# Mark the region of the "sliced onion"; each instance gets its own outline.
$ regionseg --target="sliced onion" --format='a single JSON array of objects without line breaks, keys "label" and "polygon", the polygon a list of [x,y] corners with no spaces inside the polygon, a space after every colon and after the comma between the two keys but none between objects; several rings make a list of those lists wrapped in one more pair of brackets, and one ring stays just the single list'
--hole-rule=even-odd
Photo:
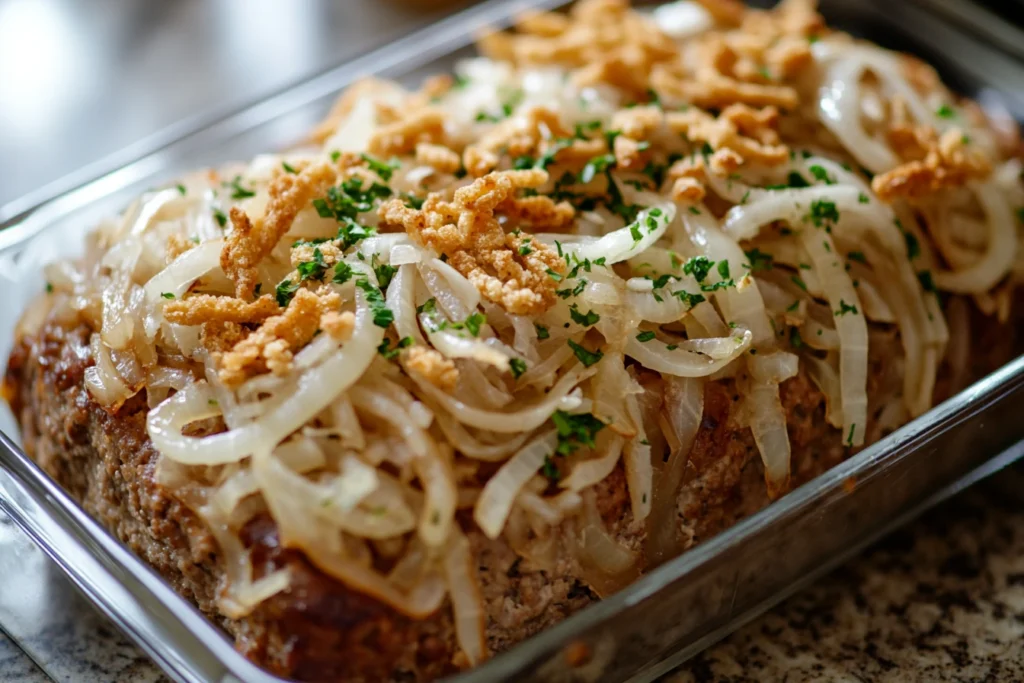
[{"label": "sliced onion", "polygon": [[[744,353],[750,346],[753,334],[748,330],[736,330],[733,335],[725,338],[684,340],[677,343],[678,348],[669,351],[667,344],[657,339],[641,342],[630,336],[626,346],[626,354],[647,368],[662,373],[680,377],[705,377],[719,371]],[[706,349],[710,355],[703,355]]]},{"label": "sliced onion", "polygon": [[596,372],[594,368],[586,369],[578,365],[565,374],[545,396],[542,400],[531,406],[508,412],[487,411],[472,407],[454,398],[423,379],[412,376],[418,387],[434,401],[463,423],[478,428],[501,433],[513,433],[533,430],[550,418],[554,411],[563,406],[563,402],[575,386]]},{"label": "sliced onion", "polygon": [[577,255],[580,260],[605,258],[605,262],[610,265],[627,260],[641,253],[660,239],[676,215],[676,207],[670,203],[658,203],[657,205],[641,211],[634,222],[629,225],[609,233],[594,242],[586,244],[578,248]]},{"label": "sliced onion", "polygon": [[461,532],[455,532],[449,542],[444,560],[444,568],[453,609],[457,642],[468,659],[471,666],[476,666],[488,657],[485,628],[486,617],[482,594],[477,577],[476,566],[468,540]]},{"label": "sliced onion", "polygon": [[557,431],[551,430],[531,441],[504,464],[486,483],[474,509],[474,519],[483,532],[492,540],[500,535],[519,492],[540,469],[544,463],[545,458],[553,454],[557,443]]}]

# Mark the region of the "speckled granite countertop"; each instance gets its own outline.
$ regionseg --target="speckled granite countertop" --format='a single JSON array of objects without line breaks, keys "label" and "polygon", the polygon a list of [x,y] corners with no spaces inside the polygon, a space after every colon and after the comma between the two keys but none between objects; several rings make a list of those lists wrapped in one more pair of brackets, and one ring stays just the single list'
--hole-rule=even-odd
[{"label": "speckled granite countertop", "polygon": [[[1024,681],[1024,466],[1019,465],[1002,472],[951,499],[910,526],[890,536],[859,557],[665,677],[665,683],[741,683],[771,681],[798,683]],[[46,558],[7,522],[0,527],[0,624],[40,662],[53,680],[80,683],[147,683],[164,680],[154,666],[78,596]],[[35,683],[50,680],[15,645],[0,632],[0,681]],[[32,605],[48,604],[47,611],[29,610]]]}]

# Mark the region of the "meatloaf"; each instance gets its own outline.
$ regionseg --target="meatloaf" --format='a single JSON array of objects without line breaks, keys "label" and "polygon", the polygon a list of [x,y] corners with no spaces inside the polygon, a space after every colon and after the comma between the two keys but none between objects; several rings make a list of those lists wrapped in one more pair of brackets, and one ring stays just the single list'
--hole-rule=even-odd
[{"label": "meatloaf", "polygon": [[[243,619],[228,619],[219,613],[214,600],[224,581],[217,545],[202,521],[153,479],[157,455],[145,431],[146,402],[141,395],[114,416],[96,404],[82,383],[84,370],[92,364],[88,343],[90,328],[53,320],[33,335],[21,337],[9,361],[3,389],[21,425],[25,451],[88,511],[232,637],[241,652],[274,673],[304,681],[427,681],[458,670],[450,613],[441,609],[431,620],[413,621],[321,573],[298,552],[279,547],[274,522],[264,514],[245,526],[245,543],[254,549],[256,575],[285,566],[291,568],[294,584]],[[728,418],[736,396],[726,381],[707,384],[703,422],[691,456],[693,474],[681,493],[677,524],[686,546],[700,542],[767,504],[761,465],[748,429],[737,429]],[[478,559],[479,578],[486,596],[488,645],[498,653],[576,612],[599,598],[566,557],[552,570],[537,570],[503,543],[472,530],[468,532]],[[824,397],[802,374],[782,385],[797,484],[808,480],[849,456],[837,431],[826,425]],[[632,524],[622,473],[619,469],[601,488],[599,502],[605,521],[620,539],[636,545],[645,532]],[[970,372],[976,378],[1010,358],[1021,346],[1014,333],[1022,327],[990,325],[980,340],[992,350]],[[879,330],[878,339],[890,338],[887,346],[879,343],[872,364],[872,386],[880,392],[900,365],[892,331]]]},{"label": "meatloaf", "polygon": [[567,14],[529,15],[512,31],[482,38],[483,56],[413,90],[371,78],[349,88],[304,146],[190,174],[153,191],[88,233],[80,256],[44,267],[45,286],[18,326],[2,389],[20,422],[25,451],[86,509],[229,635],[244,654],[273,673],[304,681],[429,681],[476,665],[597,601],[871,444],[1016,354],[1024,251],[1014,211],[1024,203],[1017,128],[948,91],[928,65],[828,29],[809,0],[787,0],[766,13],[725,0],[675,4],[648,17],[621,0],[583,0]]}]

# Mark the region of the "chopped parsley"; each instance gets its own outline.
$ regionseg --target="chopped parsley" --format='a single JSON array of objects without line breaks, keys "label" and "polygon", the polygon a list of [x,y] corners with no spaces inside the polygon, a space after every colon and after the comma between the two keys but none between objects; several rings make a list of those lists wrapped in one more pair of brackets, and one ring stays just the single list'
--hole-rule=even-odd
[{"label": "chopped parsley", "polygon": [[555,450],[555,455],[566,456],[570,455],[582,447],[595,448],[595,436],[607,425],[590,413],[571,414],[557,409],[551,418],[556,428],[558,443]]},{"label": "chopped parsley", "polygon": [[856,426],[856,423],[852,423],[847,437],[846,443],[848,447],[853,447],[853,442],[854,434]]},{"label": "chopped parsley", "polygon": [[835,311],[834,315],[838,316],[842,316],[848,314],[846,313],[858,314],[858,308],[854,305],[847,304],[844,300],[840,299],[840,306],[839,310]]},{"label": "chopped parsley", "polygon": [[521,256],[526,256],[533,252],[533,248],[530,244],[530,238],[525,238],[520,244],[518,251]]},{"label": "chopped parsley", "polygon": [[383,290],[386,290],[392,279],[397,272],[398,268],[387,264],[377,264],[377,254],[374,254],[371,260],[371,264],[378,280],[379,287]]},{"label": "chopped parsley", "polygon": [[560,282],[563,278],[561,274],[555,271],[548,267],[545,272],[550,278],[556,282]]},{"label": "chopped parsley", "polygon": [[337,284],[343,284],[353,277],[353,269],[347,263],[340,261],[334,265],[334,273],[331,281]]},{"label": "chopped parsley", "polygon": [[511,358],[509,361],[510,369],[514,378],[517,379],[525,373],[527,369],[527,365],[526,362],[518,358]]},{"label": "chopped parsley", "polygon": [[550,456],[545,455],[544,462],[541,471],[544,477],[548,479],[552,483],[556,483],[560,480],[561,476],[560,472],[557,466]]},{"label": "chopped parsley", "polygon": [[599,350],[592,352],[581,345],[573,342],[570,338],[567,342],[569,346],[573,351],[578,360],[586,367],[590,367],[600,361],[603,357],[603,352]]},{"label": "chopped parsley", "polygon": [[385,182],[390,180],[394,171],[400,167],[400,161],[395,157],[385,162],[381,161],[366,153],[362,153],[360,157],[367,165],[369,169],[378,175]]},{"label": "chopped parsley", "polygon": [[534,324],[537,335],[538,340],[545,340],[549,338],[550,334],[548,328],[544,326],[539,324]]},{"label": "chopped parsley", "polygon": [[672,292],[672,295],[688,306],[690,308],[692,308],[706,300],[702,294],[696,293],[691,293],[684,290],[680,290],[678,291]]},{"label": "chopped parsley", "polygon": [[789,340],[792,347],[796,349],[800,349],[805,345],[800,334],[798,329],[795,326],[790,328]]},{"label": "chopped parsley", "polygon": [[277,285],[275,295],[276,300],[279,306],[283,308],[287,307],[300,287],[299,283],[294,283],[289,279],[285,279]]},{"label": "chopped parsley", "polygon": [[335,150],[330,153],[330,158],[332,162],[338,162],[340,158],[341,154],[341,152],[337,150]]},{"label": "chopped parsley", "polygon": [[644,331],[636,335],[636,339],[641,343],[645,343],[654,339],[656,336],[655,332],[651,331]]},{"label": "chopped parsley", "polygon": [[386,306],[384,297],[380,289],[369,282],[368,278],[362,277],[355,281],[356,286],[362,290],[370,306],[373,316],[373,321],[376,326],[386,328],[393,322],[394,316],[392,311]]},{"label": "chopped parsley", "polygon": [[179,182],[176,186],[177,191],[184,197],[187,193],[187,189],[185,185],[180,183]]},{"label": "chopped parsley", "polygon": [[222,210],[218,209],[213,209],[213,215],[216,221],[221,228],[225,227],[228,220],[227,216]]},{"label": "chopped parsley", "polygon": [[718,262],[717,270],[720,276],[724,279],[730,279],[730,269],[728,260],[724,259]]},{"label": "chopped parsley", "polygon": [[791,276],[791,281],[799,287],[804,291],[808,291],[807,284],[797,275]]},{"label": "chopped parsley", "polygon": [[931,272],[927,270],[916,273],[917,274],[919,281],[925,292],[933,292],[937,291]]},{"label": "chopped parsley", "polygon": [[326,218],[333,218],[340,224],[336,239],[342,242],[342,249],[346,249],[376,232],[374,228],[360,225],[355,220],[359,213],[369,212],[373,209],[375,200],[391,196],[391,189],[378,183],[373,183],[367,188],[363,189],[363,180],[357,176],[344,181],[340,186],[330,188],[325,197],[316,199],[312,203],[319,216]]},{"label": "chopped parsley", "polygon": [[683,264],[683,273],[691,275],[698,281],[703,281],[706,277],[715,263],[704,256],[697,256],[689,259]]},{"label": "chopped parsley", "polygon": [[857,251],[850,251],[847,256],[849,260],[858,262],[863,264],[867,264],[867,259],[863,252]]},{"label": "chopped parsley", "polygon": [[946,119],[950,119],[955,116],[955,112],[952,107],[944,104],[937,109],[935,113],[940,118]]},{"label": "chopped parsley", "polygon": [[908,259],[912,260],[920,256],[921,252],[920,244],[916,236],[912,233],[908,231],[904,231],[903,234],[905,239]]},{"label": "chopped parsley", "polygon": [[478,311],[465,318],[467,319],[461,324],[457,323],[451,326],[458,330],[460,325],[464,326],[474,337],[479,336],[481,326],[487,323],[484,315]]},{"label": "chopped parsley", "polygon": [[425,200],[410,193],[403,193],[399,196],[404,200],[407,208],[415,209],[417,210],[421,209]]},{"label": "chopped parsley", "polygon": [[295,168],[286,161],[282,161],[282,167],[285,172],[292,174],[297,174],[298,172],[296,168]]},{"label": "chopped parsley", "polygon": [[597,323],[600,319],[600,315],[591,310],[584,314],[580,312],[577,305],[573,304],[570,308],[570,314],[573,321],[578,324],[585,327],[591,326]]},{"label": "chopped parsley", "polygon": [[393,348],[389,348],[391,339],[385,338],[377,348],[378,353],[386,359],[390,360],[398,356],[401,350],[413,345],[414,341],[412,337],[406,336],[398,341]]},{"label": "chopped parsley", "polygon": [[760,251],[757,247],[753,249],[745,252],[745,254],[750,262],[750,270],[754,272],[770,270],[773,268],[773,258],[772,254]]},{"label": "chopped parsley", "polygon": [[319,247],[315,247],[313,251],[313,260],[297,264],[297,272],[299,273],[301,281],[310,280],[322,281],[329,265],[324,262],[323,256]]},{"label": "chopped parsley", "polygon": [[804,219],[809,220],[817,227],[822,227],[827,223],[834,223],[839,221],[839,213],[835,203],[825,198],[820,200],[816,200],[811,203],[810,212]]},{"label": "chopped parsley", "polygon": [[255,191],[246,188],[241,185],[241,176],[236,176],[228,186],[232,189],[231,199],[237,200],[249,198],[255,196]]},{"label": "chopped parsley", "polygon": [[577,296],[583,292],[587,284],[587,279],[580,279],[576,285],[576,286],[571,289],[567,288],[558,290],[555,292],[560,298],[565,299],[569,298],[571,296]]},{"label": "chopped parsley", "polygon": [[809,170],[816,180],[825,184],[830,185],[835,184],[835,181],[829,177],[825,168],[819,165],[811,165]]},{"label": "chopped parsley", "polygon": [[[161,297],[165,299],[175,299],[175,294],[171,292],[162,292]],[[47,283],[47,292],[51,292],[53,288],[51,283]]]},{"label": "chopped parsley", "polygon": [[870,199],[867,194],[863,193],[859,193],[858,198],[858,202],[862,204],[866,204],[870,202]]},{"label": "chopped parsley", "polygon": [[688,209],[691,214],[696,215],[700,215],[701,213],[700,209],[694,206],[690,206]]}]

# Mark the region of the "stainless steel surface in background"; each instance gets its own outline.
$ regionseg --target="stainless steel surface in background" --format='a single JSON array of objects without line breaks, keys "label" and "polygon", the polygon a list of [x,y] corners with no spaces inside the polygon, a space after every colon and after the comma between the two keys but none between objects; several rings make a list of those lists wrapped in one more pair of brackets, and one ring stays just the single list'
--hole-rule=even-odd
[{"label": "stainless steel surface in background", "polygon": [[0,206],[184,118],[203,112],[242,105],[366,51],[475,1],[463,0],[0,0]]}]

